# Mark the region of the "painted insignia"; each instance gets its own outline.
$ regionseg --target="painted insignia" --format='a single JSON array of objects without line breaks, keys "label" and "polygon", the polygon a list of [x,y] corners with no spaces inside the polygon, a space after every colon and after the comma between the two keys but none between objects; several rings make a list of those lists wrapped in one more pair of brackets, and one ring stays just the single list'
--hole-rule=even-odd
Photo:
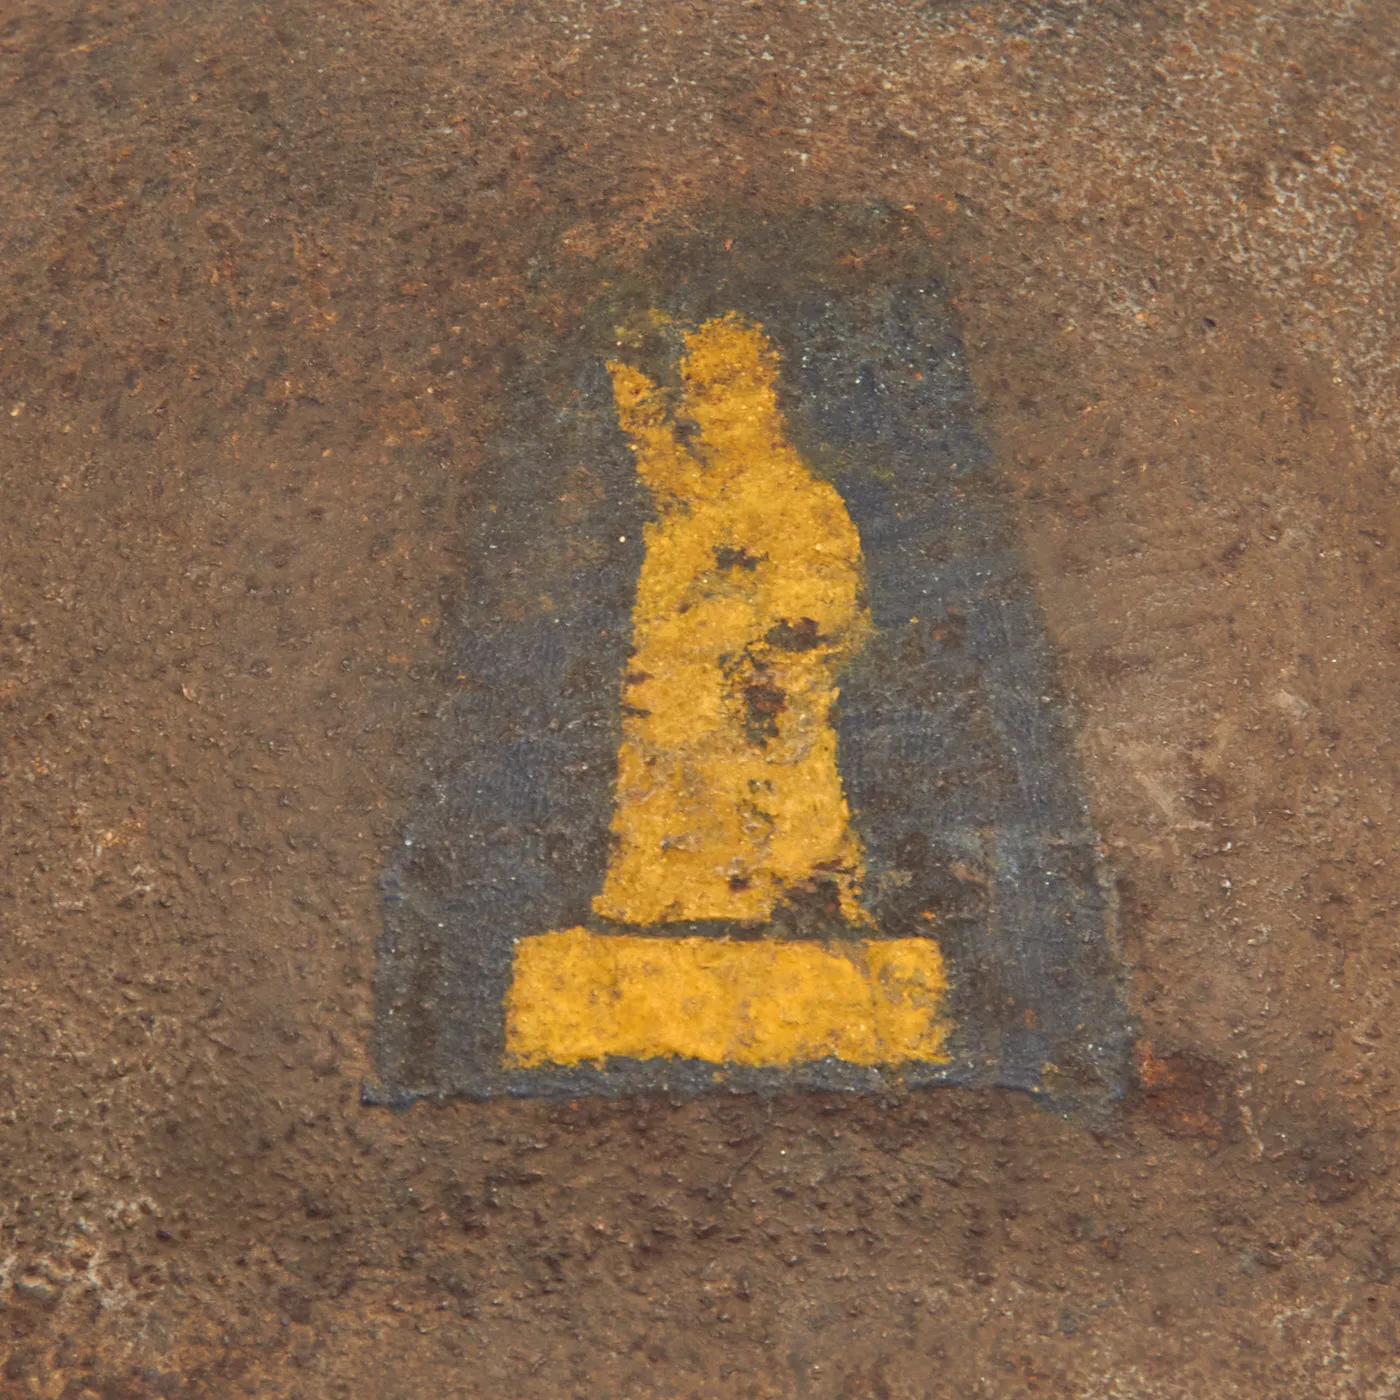
[{"label": "painted insignia", "polygon": [[1120,1093],[1128,1038],[1096,849],[1039,619],[971,395],[959,340],[938,281],[913,245],[882,257],[843,258],[852,246],[899,242],[883,211],[815,211],[662,247],[642,277],[600,288],[573,338],[531,348],[515,384],[513,417],[480,477],[456,656],[468,684],[445,720],[439,755],[385,882],[386,918],[377,989],[379,1101],[451,1094],[575,1094],[971,1083],[1015,1086],[1064,1105],[1104,1102]]}]

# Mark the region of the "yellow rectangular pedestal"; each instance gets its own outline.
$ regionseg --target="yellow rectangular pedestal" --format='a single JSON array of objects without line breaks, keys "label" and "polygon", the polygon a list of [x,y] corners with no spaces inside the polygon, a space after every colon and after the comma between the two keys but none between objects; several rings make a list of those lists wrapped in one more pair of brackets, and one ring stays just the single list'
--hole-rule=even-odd
[{"label": "yellow rectangular pedestal", "polygon": [[949,1028],[940,1013],[948,982],[937,943],[925,938],[822,943],[789,941],[599,934],[577,928],[521,939],[516,947],[512,981],[506,1003],[506,1062],[513,1067],[597,1063],[609,1057],[697,1059],[721,1065],[781,1067],[832,1057],[863,1066],[940,1061]]}]

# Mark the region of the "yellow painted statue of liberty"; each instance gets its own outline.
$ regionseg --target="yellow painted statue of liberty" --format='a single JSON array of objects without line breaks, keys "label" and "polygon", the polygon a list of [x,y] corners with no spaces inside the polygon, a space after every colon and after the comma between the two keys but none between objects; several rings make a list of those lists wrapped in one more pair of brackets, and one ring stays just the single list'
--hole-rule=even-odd
[{"label": "yellow painted statue of liberty", "polygon": [[852,831],[837,766],[836,735],[830,720],[839,669],[865,641],[870,622],[861,598],[860,538],[836,489],[812,476],[788,440],[775,395],[777,360],[760,331],[731,315],[709,321],[685,337],[680,414],[697,430],[687,444],[676,431],[662,390],[631,365],[609,363],[620,420],[633,445],[639,475],[654,497],[659,517],[649,525],[633,618],[633,659],[626,677],[614,831],[618,846],[594,910],[607,918],[636,925],[696,920],[765,921],[789,889],[821,873],[836,881],[845,918],[857,923],[863,850]]},{"label": "yellow painted statue of liberty", "polygon": [[[937,1013],[946,984],[938,946],[931,938],[864,939],[873,929],[860,901],[865,859],[842,789],[832,715],[839,672],[869,636],[859,536],[836,489],[812,475],[789,440],[775,394],[779,360],[759,327],[729,313],[684,334],[678,399],[630,364],[609,362],[618,418],[654,503],[632,617],[632,651],[624,677],[611,859],[592,910],[617,931],[563,930],[520,940],[507,1005],[507,1061],[520,1066],[676,1056],[740,1065],[785,1065],[832,1056],[864,1065],[938,1059],[947,1028]],[[847,936],[828,941],[665,935],[666,926],[702,922],[761,927],[793,891],[820,883],[834,889]]]}]

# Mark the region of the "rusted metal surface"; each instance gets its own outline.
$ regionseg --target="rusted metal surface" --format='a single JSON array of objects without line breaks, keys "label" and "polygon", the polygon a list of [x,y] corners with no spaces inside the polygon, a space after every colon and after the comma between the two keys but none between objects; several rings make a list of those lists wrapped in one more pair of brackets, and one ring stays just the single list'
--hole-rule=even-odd
[{"label": "rusted metal surface", "polygon": [[[11,4],[0,19],[0,1394],[134,1399],[147,1396],[898,1397],[1390,1397],[1397,1389],[1395,814],[1397,465],[1397,19],[1394,6],[818,3],[229,3]],[[989,505],[1054,675],[1065,792],[1085,799],[1117,926],[1133,1042],[1125,1096],[1092,1120],[997,1089],[422,1101],[403,1111],[362,1103],[378,1032],[373,985],[384,892],[472,696],[456,694],[491,463],[522,426],[521,384],[571,400],[548,360],[600,377],[599,357],[662,373],[583,323],[604,274],[635,309],[682,292],[664,247],[714,234],[716,209],[778,230],[801,209],[876,205],[906,219],[958,329],[996,488]],[[597,460],[629,467],[602,377],[585,381]],[[859,241],[836,260],[848,290],[901,284]],[[641,556],[634,554],[605,616],[627,618]],[[784,310],[752,304],[792,368]],[[611,661],[584,688],[620,684]]]}]

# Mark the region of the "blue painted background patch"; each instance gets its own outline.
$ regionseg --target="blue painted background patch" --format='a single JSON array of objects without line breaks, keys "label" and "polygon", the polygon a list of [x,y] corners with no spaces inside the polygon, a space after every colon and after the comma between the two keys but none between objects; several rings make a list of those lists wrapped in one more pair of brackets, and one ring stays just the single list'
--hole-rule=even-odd
[{"label": "blue painted background patch", "polygon": [[[715,1087],[710,1065],[629,1061],[572,1070],[503,1070],[503,1003],[515,938],[587,923],[607,863],[620,693],[647,502],[616,420],[605,368],[617,325],[657,304],[685,323],[735,310],[760,324],[782,355],[782,404],[795,445],[838,488],[861,535],[875,636],[841,677],[839,767],[868,862],[867,902],[883,933],[926,932],[929,909],[951,974],[952,1062],[903,1074],[904,1082],[1000,1085],[1028,1090],[1068,1107],[1112,1100],[1126,1083],[1129,1034],[1094,830],[1083,798],[1047,641],[973,397],[961,342],[942,287],[917,240],[901,239],[884,210],[813,210],[759,225],[717,218],[712,232],[658,247],[645,268],[585,291],[559,284],[584,310],[564,337],[527,348],[514,379],[507,422],[478,477],[453,663],[468,685],[448,706],[437,754],[383,885],[386,911],[376,990],[378,1101],[442,1095],[698,1092]],[[728,1088],[879,1088],[889,1073],[826,1061],[797,1069],[730,1072]]]}]

